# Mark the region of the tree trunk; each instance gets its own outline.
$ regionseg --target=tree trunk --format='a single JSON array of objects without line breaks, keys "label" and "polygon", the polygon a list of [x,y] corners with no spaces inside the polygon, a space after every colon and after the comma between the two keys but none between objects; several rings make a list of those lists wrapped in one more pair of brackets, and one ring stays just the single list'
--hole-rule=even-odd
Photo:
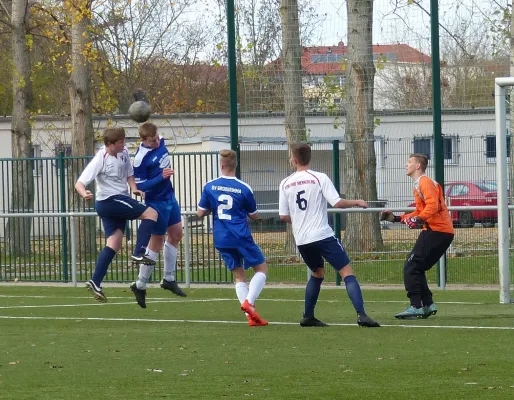
[{"label": "tree trunk", "polygon": [[[374,125],[373,94],[375,69],[373,61],[372,42],[372,32],[373,0],[347,0],[348,26],[348,51],[346,109],[345,154],[345,195],[347,199],[365,199],[372,207],[377,199],[376,170],[376,158],[374,148]],[[362,251],[378,250],[384,247],[380,229],[379,217],[378,213],[349,213],[344,239],[345,245],[349,250]]]},{"label": "tree trunk", "polygon": [[[72,156],[79,156],[94,155],[94,131],[92,121],[92,105],[90,88],[91,76],[91,70],[88,52],[91,45],[89,30],[91,14],[91,0],[76,0],[70,8],[72,15],[72,69],[69,88],[71,107],[72,137]],[[76,218],[76,239],[78,255],[92,255],[96,253],[96,233],[94,217]],[[84,211],[84,200],[74,192],[74,185],[85,164],[75,160],[67,163],[68,184],[69,202],[73,211]],[[92,207],[89,203],[87,206]]]},{"label": "tree trunk", "polygon": [[[31,127],[30,123],[32,103],[31,67],[30,55],[32,39],[27,33],[29,14],[28,0],[13,0],[12,5],[12,37],[14,70],[13,75],[13,114],[11,126],[12,132],[12,150],[14,158],[26,158],[31,157]],[[30,161],[16,160],[13,165],[12,176],[11,212],[29,212],[33,211],[34,195],[34,181],[32,165]],[[31,218],[14,218],[9,220],[6,226],[8,238],[10,254],[16,256],[30,253],[30,234],[32,222]]]},{"label": "tree trunk", "polygon": [[[302,89],[302,82],[301,59],[302,49],[300,41],[300,35],[297,0],[281,0],[280,11],[282,22],[282,53],[281,60],[283,76],[285,120],[285,127],[288,144],[303,142],[307,140],[305,120],[305,116],[304,103]],[[287,224],[287,232],[285,246],[291,253],[296,253],[296,246],[290,224]]]}]

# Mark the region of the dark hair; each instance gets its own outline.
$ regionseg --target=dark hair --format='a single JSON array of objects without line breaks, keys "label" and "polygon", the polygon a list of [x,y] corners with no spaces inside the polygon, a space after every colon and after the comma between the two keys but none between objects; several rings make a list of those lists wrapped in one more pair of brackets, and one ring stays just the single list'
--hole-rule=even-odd
[{"label": "dark hair", "polygon": [[139,126],[139,135],[141,139],[145,140],[156,135],[158,129],[156,125],[150,122],[145,122]]},{"label": "dark hair", "polygon": [[295,143],[290,146],[292,155],[295,160],[301,165],[304,166],[309,164],[311,160],[311,148],[308,144],[302,143]]},{"label": "dark hair", "polygon": [[122,128],[117,127],[119,128],[108,128],[104,130],[103,139],[105,145],[113,144],[120,140],[124,140],[125,138],[125,130]]},{"label": "dark hair", "polygon": [[416,160],[420,165],[422,171],[425,172],[426,169],[428,165],[428,158],[426,155],[418,153],[412,153],[409,158],[415,158]]}]

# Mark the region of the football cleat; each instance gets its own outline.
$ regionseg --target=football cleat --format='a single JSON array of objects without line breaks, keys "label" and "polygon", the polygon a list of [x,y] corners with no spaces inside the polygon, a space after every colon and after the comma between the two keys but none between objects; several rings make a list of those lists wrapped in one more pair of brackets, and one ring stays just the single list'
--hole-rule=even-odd
[{"label": "football cleat", "polygon": [[433,303],[431,305],[423,307],[423,319],[429,318],[431,316],[436,314],[438,310],[437,309],[436,305]]},{"label": "football cleat", "polygon": [[300,322],[300,326],[303,327],[328,327],[329,325],[319,320],[313,316],[311,317],[304,317]]},{"label": "football cleat", "polygon": [[87,283],[86,281],[86,287],[87,287],[89,291],[97,301],[105,303],[108,301],[102,290],[102,288],[98,286],[91,280],[90,279]]},{"label": "football cleat", "polygon": [[410,320],[424,317],[424,312],[423,308],[416,308],[413,306],[408,306],[404,311],[399,313],[395,315],[395,318],[400,319],[406,319]]},{"label": "football cleat", "polygon": [[130,286],[130,290],[134,293],[136,300],[138,304],[141,308],[146,308],[146,289],[142,290],[143,289],[138,289],[137,286],[136,282],[133,282]]},{"label": "football cleat", "polygon": [[156,265],[156,261],[155,261],[151,259],[146,255],[141,255],[133,254],[132,253],[131,258],[136,264]]},{"label": "football cleat", "polygon": [[178,285],[176,281],[168,281],[164,279],[162,279],[160,283],[160,287],[164,289],[169,290],[173,293],[181,297],[187,297],[187,294],[183,292],[181,288]]},{"label": "football cleat", "polygon": [[264,326],[268,325],[268,321],[261,319],[258,321],[256,321],[253,319],[248,315],[247,317],[248,319],[248,325],[252,327],[263,326]]},{"label": "football cleat", "polygon": [[264,321],[259,315],[256,311],[255,307],[246,300],[242,303],[241,308],[241,310],[245,312],[251,319],[257,323],[260,323]]},{"label": "football cleat", "polygon": [[357,324],[362,327],[380,327],[380,324],[371,318],[366,314],[365,313],[363,314],[359,314],[357,320]]}]

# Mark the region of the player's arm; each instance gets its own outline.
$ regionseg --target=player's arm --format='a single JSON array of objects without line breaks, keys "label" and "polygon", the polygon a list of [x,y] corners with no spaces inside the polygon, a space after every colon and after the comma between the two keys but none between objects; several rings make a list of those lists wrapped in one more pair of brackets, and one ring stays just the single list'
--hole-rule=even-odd
[{"label": "player's arm", "polygon": [[357,207],[366,208],[368,207],[367,203],[363,200],[352,200],[342,199],[336,189],[331,180],[324,174],[319,176],[321,189],[324,197],[332,207],[337,208],[348,208]]},{"label": "player's arm", "polygon": [[197,215],[199,218],[203,218],[205,216],[209,215],[211,212],[207,191],[205,186],[202,192],[201,198],[198,204]]},{"label": "player's arm", "polygon": [[245,200],[246,198],[245,204],[244,206],[247,213],[248,217],[249,218],[253,221],[257,220],[259,216],[256,202],[252,189],[250,188],[246,193]]},{"label": "player's arm", "polygon": [[358,207],[363,208],[368,208],[368,207],[367,203],[363,200],[351,200],[341,199],[338,201],[332,206],[335,208],[343,208],[341,209],[348,208]]},{"label": "player's arm", "polygon": [[86,167],[81,174],[75,184],[75,189],[82,198],[89,200],[93,198],[93,194],[91,191],[87,190],[87,186],[96,178],[101,171],[103,166],[103,159],[104,155],[100,150]]},{"label": "player's arm", "polygon": [[144,199],[144,192],[137,187],[134,176],[128,176],[127,181],[129,186],[131,190],[134,195],[143,197]]},{"label": "player's arm", "polygon": [[282,182],[279,189],[279,216],[280,220],[287,223],[291,223],[291,220],[287,198],[287,193],[286,195],[284,188],[283,190],[284,182]]}]

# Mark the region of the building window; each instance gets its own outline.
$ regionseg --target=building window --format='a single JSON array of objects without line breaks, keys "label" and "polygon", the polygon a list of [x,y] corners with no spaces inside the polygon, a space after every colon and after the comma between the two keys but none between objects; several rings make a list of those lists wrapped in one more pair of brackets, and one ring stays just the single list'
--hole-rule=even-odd
[{"label": "building window", "polygon": [[[445,164],[458,164],[458,150],[457,152],[458,141],[457,137],[447,136],[443,138],[443,158]],[[416,138],[413,143],[414,153],[425,154],[430,161],[433,154],[433,138]]]},{"label": "building window", "polygon": [[426,155],[429,160],[431,159],[431,139],[429,138],[415,138],[413,144],[414,149],[414,153],[416,153]]},{"label": "building window", "polygon": [[[486,156],[487,162],[494,163],[496,162],[496,157],[497,153],[496,148],[496,136],[490,135],[486,137]],[[507,137],[507,158],[510,158],[510,148],[511,138],[509,134]]]}]

